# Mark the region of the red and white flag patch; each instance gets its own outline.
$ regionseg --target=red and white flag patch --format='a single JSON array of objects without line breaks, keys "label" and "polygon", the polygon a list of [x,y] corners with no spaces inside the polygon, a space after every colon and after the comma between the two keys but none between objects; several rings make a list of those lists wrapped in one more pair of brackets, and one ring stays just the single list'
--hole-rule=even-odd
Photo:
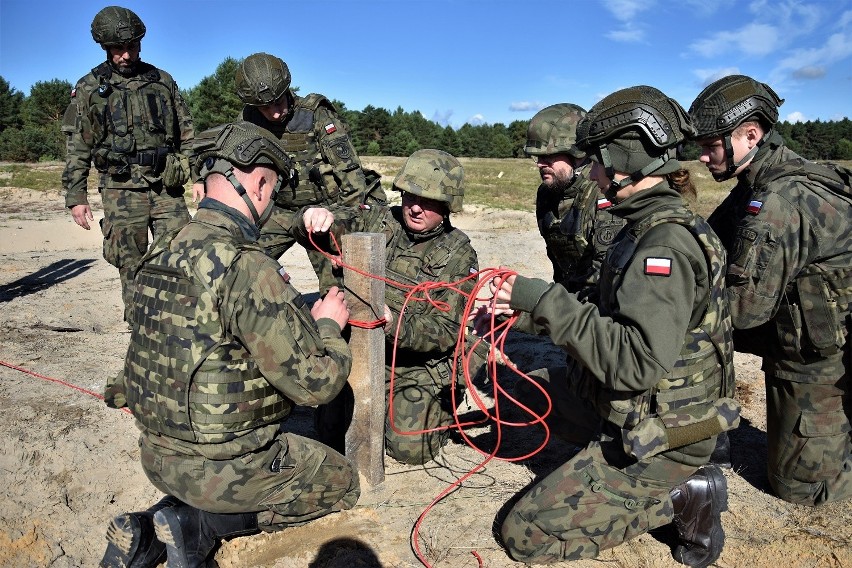
[{"label": "red and white flag patch", "polygon": [[672,260],[669,258],[649,257],[644,260],[644,270],[645,274],[650,275],[670,276],[672,268]]},{"label": "red and white flag patch", "polygon": [[761,210],[764,202],[757,200],[751,200],[747,206],[746,209],[747,212],[753,215],[757,215]]},{"label": "red and white flag patch", "polygon": [[329,134],[334,133],[337,129],[334,123],[330,123],[324,126],[324,128],[327,134]]},{"label": "red and white flag patch", "polygon": [[71,98],[75,98],[76,96],[76,90],[77,92],[76,86],[74,89],[73,87],[70,94]]},{"label": "red and white flag patch", "polygon": [[612,202],[608,199],[606,197],[602,197],[597,200],[597,209],[599,210],[608,208],[612,206]]}]

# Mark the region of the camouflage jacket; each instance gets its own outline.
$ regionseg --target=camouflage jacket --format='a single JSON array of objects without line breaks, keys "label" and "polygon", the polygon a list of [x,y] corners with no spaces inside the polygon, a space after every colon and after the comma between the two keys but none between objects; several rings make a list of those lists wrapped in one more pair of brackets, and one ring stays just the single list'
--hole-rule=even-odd
[{"label": "camouflage jacket", "polygon": [[553,281],[564,285],[570,292],[579,292],[586,288],[593,287],[598,280],[600,269],[608,248],[625,221],[609,213],[610,204],[595,182],[588,179],[588,167],[582,167],[574,181],[565,191],[557,192],[543,184],[539,186],[536,198],[536,215],[540,233],[545,240],[547,254],[553,266]]},{"label": "camouflage jacket", "polygon": [[708,219],[727,248],[730,263],[727,276],[728,294],[734,326],[739,329],[757,328],[752,334],[763,344],[764,366],[785,360],[785,370],[778,374],[798,381],[824,374],[819,368],[819,360],[842,351],[849,331],[852,282],[852,239],[848,223],[852,216],[852,196],[842,194],[808,174],[800,157],[787,148],[778,132],[773,132],[747,169],[738,176],[738,184]]},{"label": "camouflage jacket", "polygon": [[[518,276],[512,294],[512,306],[531,313],[532,319],[585,368],[584,379],[573,385],[579,395],[591,401],[608,423],[621,430],[626,451],[639,458],[704,439],[731,428],[739,418],[735,401],[723,398],[733,394],[733,357],[730,316],[725,303],[724,282],[725,250],[704,220],[687,211],[679,194],[663,182],[614,205],[610,211],[628,223],[610,248],[600,276],[598,304],[582,301],[562,286]],[[659,433],[661,429],[669,434],[648,436],[648,431]]]},{"label": "camouflage jacket", "polygon": [[[344,234],[356,232],[370,232],[384,234],[386,241],[386,277],[409,286],[428,281],[455,282],[469,276],[478,270],[477,256],[466,235],[452,226],[448,218],[432,232],[421,234],[406,231],[401,207],[372,206],[356,208],[340,207],[332,209],[336,219],[330,231],[339,239]],[[398,354],[411,361],[445,357],[452,352],[456,342],[466,300],[464,296],[446,288],[430,291],[431,298],[440,305],[444,304],[450,308],[444,311],[427,301],[410,301],[405,308],[398,337]],[[400,313],[408,290],[386,285],[385,300],[394,315],[394,322],[384,328],[387,340],[392,347],[400,319]],[[472,279],[459,286],[464,293],[471,293],[476,282]]]},{"label": "camouflage jacket", "polygon": [[175,152],[188,155],[194,135],[191,115],[175,81],[168,73],[142,61],[138,64],[133,75],[126,76],[114,71],[105,61],[79,80],[72,93],[72,100],[65,112],[62,128],[67,137],[66,166],[62,177],[66,195],[66,208],[87,203],[87,179],[92,161],[101,174],[100,187],[141,189],[159,182],[167,153]]},{"label": "camouflage jacket", "polygon": [[161,439],[169,438],[180,451],[197,453],[212,459],[225,459],[258,449],[271,441],[294,404],[313,405],[330,401],[344,386],[351,366],[351,354],[337,323],[329,319],[314,320],[301,296],[279,272],[279,265],[254,244],[257,232],[240,213],[210,199],[204,199],[194,219],[179,232],[160,239],[142,261],[137,271],[131,340],[125,364],[126,400],[144,433],[158,434]]},{"label": "camouflage jacket", "polygon": [[294,162],[294,175],[289,186],[282,187],[276,199],[276,205],[289,210],[296,210],[309,205],[327,205],[342,204],[354,206],[367,202],[367,194],[381,193],[377,202],[385,203],[384,194],[380,187],[369,184],[349,135],[347,126],[339,116],[330,101],[322,95],[312,94],[305,97],[294,96],[293,111],[284,123],[269,122],[256,107],[246,105],[242,111],[241,118],[265,128],[276,135],[281,141]]}]

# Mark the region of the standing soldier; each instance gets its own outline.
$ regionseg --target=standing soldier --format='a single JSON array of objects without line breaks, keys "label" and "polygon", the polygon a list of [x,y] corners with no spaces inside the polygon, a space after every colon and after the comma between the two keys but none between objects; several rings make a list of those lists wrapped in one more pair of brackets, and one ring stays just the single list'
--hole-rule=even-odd
[{"label": "standing soldier", "polygon": [[727,507],[726,480],[718,467],[707,465],[718,433],[734,426],[739,418],[734,392],[731,329],[724,288],[725,249],[704,220],[687,209],[682,194],[689,177],[676,158],[676,148],[694,131],[685,112],[676,101],[650,86],[636,86],[605,96],[578,125],[577,145],[595,161],[590,174],[615,205],[610,210],[627,222],[608,251],[600,276],[596,303],[585,301],[560,285],[514,275],[491,285],[496,297],[495,313],[516,309],[530,313],[538,326],[585,367],[581,376],[561,386],[571,392],[579,413],[563,412],[566,422],[584,418],[591,407],[601,419],[601,430],[573,458],[542,480],[513,506],[501,528],[504,543],[513,558],[531,564],[595,557],[605,549],[673,521],[680,540],[673,553],[676,561],[702,568],[718,559],[725,541],[720,514]]},{"label": "standing soldier", "polygon": [[[295,243],[292,228],[299,223],[298,212],[307,206],[386,204],[386,197],[380,183],[380,175],[372,170],[364,170],[349,136],[348,128],[327,98],[319,94],[310,94],[304,97],[296,96],[290,88],[291,75],[285,61],[267,53],[257,53],[247,57],[236,70],[236,87],[239,97],[245,104],[241,118],[269,130],[279,139],[293,160],[295,171],[290,183],[279,192],[271,219],[264,227],[259,244],[265,247],[270,256],[277,259]],[[336,282],[329,271],[323,269],[327,260],[316,251],[308,249],[309,257],[318,276],[325,274],[327,279],[320,282],[321,294]]]},{"label": "standing soldier", "polygon": [[774,129],[782,99],[767,85],[744,75],[730,75],[711,84],[700,93],[690,108],[702,152],[700,159],[718,182],[737,176],[737,185],[708,219],[729,252],[727,282],[733,325],[740,331],[734,335],[737,349],[762,356],[765,375],[767,410],[768,480],[777,495],[785,501],[813,506],[852,497],[852,410],[852,357],[849,338],[852,324],[852,242],[849,227],[852,211],[849,177],[844,181],[833,169],[809,162],[787,148],[781,135]]},{"label": "standing soldier", "polygon": [[155,240],[161,234],[186,223],[190,218],[184,199],[184,185],[189,178],[188,150],[193,137],[193,127],[190,113],[173,78],[168,73],[140,60],[141,41],[146,31],[145,25],[135,13],[124,7],[110,6],[98,11],[91,24],[92,37],[106,51],[106,60],[78,81],[63,120],[63,130],[67,136],[67,156],[63,179],[66,196],[65,202],[77,224],[88,231],[93,217],[87,198],[87,179],[92,161],[100,174],[98,189],[102,196],[104,215],[100,225],[104,236],[103,257],[119,269],[125,310],[124,319],[129,321],[132,298],[132,271],[147,249],[149,227]]},{"label": "standing soldier", "polygon": [[[339,238],[342,234],[361,231],[381,233],[386,236],[386,274],[389,279],[407,285],[415,285],[430,281],[452,283],[466,278],[478,270],[478,260],[467,236],[450,223],[450,214],[462,211],[464,189],[462,166],[454,156],[440,150],[426,149],[411,154],[393,183],[393,188],[402,193],[402,205],[394,207],[339,207],[332,212],[319,208],[308,209],[303,216],[306,230],[324,232],[330,230]],[[429,291],[430,301],[411,301],[402,312],[408,290],[388,285],[386,289],[386,388],[389,396],[391,367],[396,347],[392,404],[389,408],[385,430],[386,452],[395,459],[408,464],[422,464],[436,458],[449,437],[447,429],[417,434],[412,432],[443,427],[451,423],[453,415],[451,384],[452,358],[466,299],[463,295],[447,288]],[[339,397],[335,402],[318,408],[317,426],[323,440],[333,446],[342,447],[345,430],[346,401]],[[459,285],[460,291],[470,294],[475,282],[470,279]]]},{"label": "standing soldier", "polygon": [[263,531],[272,532],[354,506],[359,496],[359,476],[345,457],[318,442],[289,432],[286,421],[295,404],[316,405],[334,398],[347,381],[352,355],[341,333],[350,315],[342,291],[334,287],[310,309],[279,267],[256,243],[262,224],[269,218],[275,193],[286,183],[291,164],[284,150],[269,132],[245,121],[207,130],[196,139],[197,162],[207,190],[194,219],[173,235],[159,240],[138,265],[135,282],[133,326],[124,369],[126,401],[140,428],[140,462],[149,480],[168,497],[146,511],[118,515],[107,530],[109,544],[101,566],[144,568],[157,566],[165,550],[169,567],[199,567],[216,565],[209,557],[220,538]]},{"label": "standing soldier", "polygon": [[612,204],[594,182],[588,178],[590,163],[585,154],[575,145],[577,125],[587,112],[575,104],[559,103],[541,110],[531,119],[527,132],[527,140],[524,152],[535,160],[542,182],[538,189],[536,199],[536,214],[539,230],[545,241],[547,254],[553,265],[553,281],[562,284],[571,292],[581,292],[597,283],[601,264],[608,248],[625,221],[608,212]]}]

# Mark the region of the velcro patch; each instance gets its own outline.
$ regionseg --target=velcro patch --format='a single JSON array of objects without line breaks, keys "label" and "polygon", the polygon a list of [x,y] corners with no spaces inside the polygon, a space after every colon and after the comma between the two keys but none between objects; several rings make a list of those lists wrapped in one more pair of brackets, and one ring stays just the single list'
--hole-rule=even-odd
[{"label": "velcro patch", "polygon": [[746,209],[747,212],[753,215],[757,215],[761,210],[764,202],[757,200],[751,200],[747,206]]},{"label": "velcro patch", "polygon": [[644,274],[651,275],[670,276],[672,268],[672,260],[669,258],[649,257],[644,260]]},{"label": "velcro patch", "polygon": [[74,89],[73,87],[70,94],[71,98],[75,98],[76,96],[76,90],[77,92],[76,86]]},{"label": "velcro patch", "polygon": [[332,123],[328,123],[324,128],[327,134],[331,134],[337,130],[336,126]]},{"label": "velcro patch", "polygon": [[608,208],[612,206],[612,202],[608,199],[606,197],[602,197],[597,200],[597,209],[599,210]]},{"label": "velcro patch", "polygon": [[289,274],[285,269],[286,268],[282,267],[278,271],[282,279],[285,283],[289,283],[291,278]]}]

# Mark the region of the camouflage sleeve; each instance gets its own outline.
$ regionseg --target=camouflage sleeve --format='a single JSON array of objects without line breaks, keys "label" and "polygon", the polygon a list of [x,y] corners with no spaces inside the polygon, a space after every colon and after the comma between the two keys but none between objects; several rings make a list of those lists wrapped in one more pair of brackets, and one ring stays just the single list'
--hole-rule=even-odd
[{"label": "camouflage sleeve", "polygon": [[187,156],[191,154],[192,143],[194,139],[194,130],[192,118],[190,110],[176,82],[172,76],[164,71],[159,70],[163,78],[164,84],[167,84],[170,91],[173,103],[173,109],[177,131],[172,134],[177,143],[175,145],[178,152]]},{"label": "camouflage sleeve", "polygon": [[[449,310],[443,310],[432,304],[424,303],[422,308],[409,303],[408,308],[403,315],[398,337],[397,347],[421,353],[444,353],[452,349],[456,342],[460,326],[464,324],[462,318],[468,295],[472,292],[475,282],[472,278],[458,286],[461,293],[446,287],[429,293],[434,302],[448,306]],[[458,249],[445,267],[428,267],[424,271],[436,274],[435,281],[453,283],[465,278],[478,270],[478,258],[470,243]],[[400,321],[396,320],[384,330],[389,341],[393,341]],[[394,314],[396,319],[400,314]]]},{"label": "camouflage sleeve", "polygon": [[[554,344],[562,347],[604,385],[613,390],[646,390],[656,384],[673,366],[681,351],[697,297],[696,282],[707,282],[697,293],[707,296],[709,283],[705,268],[703,275],[695,273],[695,267],[707,267],[703,254],[694,238],[685,227],[665,224],[647,233],[640,243],[633,258],[625,268],[622,287],[616,292],[616,306],[612,315],[602,315],[597,306],[580,300],[561,285],[520,277],[515,280],[512,296],[512,306],[530,312],[535,324],[549,334]],[[646,274],[646,259],[665,259],[671,261],[670,274]]]},{"label": "camouflage sleeve", "polygon": [[66,164],[62,176],[62,181],[65,192],[65,206],[69,208],[79,205],[88,205],[87,182],[91,165],[94,138],[88,110],[91,92],[82,79],[72,92],[72,99],[67,108],[63,117],[62,130],[66,135]]},{"label": "camouflage sleeve", "polygon": [[327,402],[337,395],[347,380],[351,364],[351,353],[338,325],[330,319],[314,320],[299,293],[279,276],[277,262],[259,253],[243,253],[230,269],[220,312],[228,327],[253,355],[261,372],[269,382],[297,404],[314,405]]},{"label": "camouflage sleeve", "polygon": [[[813,232],[813,227],[809,219],[826,218],[826,211],[813,211],[811,215],[807,215],[808,205],[805,199],[798,203],[786,197],[801,192],[782,192],[774,189],[753,196],[749,211],[736,228],[732,248],[728,251],[729,261],[726,283],[733,324],[737,329],[746,329],[758,326],[772,318],[780,305],[787,285],[818,253],[819,240]],[[796,181],[783,180],[778,183],[801,183]]]},{"label": "camouflage sleeve", "polygon": [[330,109],[320,105],[316,112],[315,130],[323,163],[328,166],[320,171],[325,178],[327,187],[339,187],[341,191],[341,202],[346,205],[353,206],[363,203],[365,199],[367,190],[365,175],[361,167],[360,160],[349,136],[348,127],[338,115]]}]

